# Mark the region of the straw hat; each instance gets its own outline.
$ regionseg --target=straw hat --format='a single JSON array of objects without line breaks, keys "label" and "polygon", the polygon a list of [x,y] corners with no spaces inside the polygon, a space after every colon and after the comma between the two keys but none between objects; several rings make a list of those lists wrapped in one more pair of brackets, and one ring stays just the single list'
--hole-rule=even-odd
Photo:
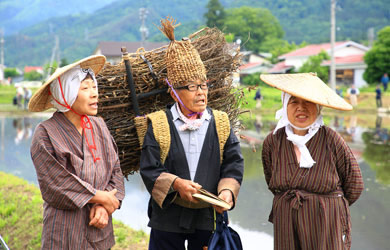
[{"label": "straw hat", "polygon": [[174,29],[181,24],[176,24],[176,20],[171,17],[167,17],[165,20],[161,20],[161,27],[159,27],[160,31],[171,40],[166,52],[167,77],[169,82],[175,87],[179,87],[185,84],[186,81],[191,80],[195,80],[199,79],[203,81],[207,79],[205,66],[204,65],[197,50],[192,44],[189,38],[183,38],[182,41],[176,41],[174,34]]},{"label": "straw hat", "polygon": [[298,97],[317,104],[331,108],[335,109],[348,111],[353,109],[351,105],[338,95],[330,88],[314,73],[298,73],[294,74],[261,74],[260,79],[269,85],[274,87],[293,96]]},{"label": "straw hat", "polygon": [[46,110],[53,107],[50,101],[51,101],[49,94],[50,83],[57,78],[69,70],[78,65],[82,68],[88,68],[92,69],[96,76],[101,69],[102,69],[104,65],[106,60],[105,56],[101,55],[95,55],[80,60],[76,62],[57,69],[41,87],[35,93],[30,100],[28,106],[29,111],[34,112],[38,112]]}]

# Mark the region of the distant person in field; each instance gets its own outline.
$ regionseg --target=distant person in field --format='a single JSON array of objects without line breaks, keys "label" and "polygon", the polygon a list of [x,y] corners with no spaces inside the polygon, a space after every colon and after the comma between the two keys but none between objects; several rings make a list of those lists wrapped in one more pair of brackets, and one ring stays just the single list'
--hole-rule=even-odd
[{"label": "distant person in field", "polygon": [[343,91],[341,87],[340,86],[336,86],[336,94],[337,94],[341,97],[343,98]]},{"label": "distant person in field", "polygon": [[262,97],[260,88],[258,88],[255,95],[254,99],[256,102],[256,108],[261,108],[261,103]]},{"label": "distant person in field", "polygon": [[358,105],[358,96],[360,93],[359,89],[354,86],[356,85],[352,84],[350,88],[347,90],[347,94],[348,94],[350,100],[350,104],[354,107]]},{"label": "distant person in field", "polygon": [[24,109],[27,110],[28,104],[30,99],[32,95],[32,91],[28,88],[26,87],[22,88],[24,89]]},{"label": "distant person in field", "polygon": [[377,108],[383,107],[382,106],[382,93],[379,83],[376,87],[376,91],[375,89],[376,95],[376,102]]},{"label": "distant person in field", "polygon": [[386,73],[384,73],[381,79],[381,83],[383,84],[384,91],[385,93],[388,87],[389,79],[389,77],[387,73]]},{"label": "distant person in field", "polygon": [[16,94],[17,106],[20,110],[22,107],[22,101],[24,96],[24,92],[22,86],[18,85],[16,89]]}]

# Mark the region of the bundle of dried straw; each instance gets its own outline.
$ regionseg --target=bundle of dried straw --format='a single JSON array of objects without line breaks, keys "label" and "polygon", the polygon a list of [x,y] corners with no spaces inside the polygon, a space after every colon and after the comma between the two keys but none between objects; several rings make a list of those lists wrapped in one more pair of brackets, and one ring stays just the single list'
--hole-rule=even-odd
[{"label": "bundle of dried straw", "polygon": [[[114,66],[108,63],[97,77],[99,85],[99,108],[98,115],[104,119],[117,144],[122,170],[125,176],[139,170],[140,148],[134,122],[135,115],[130,95],[130,90],[127,83],[127,78],[124,61]],[[232,73],[237,70],[241,59],[239,49],[234,49],[225,41],[224,34],[216,28],[205,28],[189,36],[194,46],[198,51],[207,71],[207,77],[211,86],[208,96],[208,104],[211,108],[221,110],[228,113],[233,128],[238,128],[237,117],[240,112],[238,107],[243,96],[242,91],[236,90],[232,87]],[[167,46],[147,52],[141,48],[135,53],[128,54],[137,95],[148,93],[157,89],[166,89],[165,79],[167,75],[165,57]],[[165,109],[166,105],[174,102],[169,94],[165,92],[145,98],[139,100],[139,109],[143,115],[159,110]]]}]

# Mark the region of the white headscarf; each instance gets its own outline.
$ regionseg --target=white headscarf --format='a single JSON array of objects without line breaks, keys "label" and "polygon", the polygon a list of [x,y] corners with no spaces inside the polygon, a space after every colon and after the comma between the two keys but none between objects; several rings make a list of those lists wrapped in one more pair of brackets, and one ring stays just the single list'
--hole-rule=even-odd
[{"label": "white headscarf", "polygon": [[[71,107],[74,103],[77,98],[80,86],[82,79],[83,81],[88,74],[88,72],[91,76],[97,88],[97,82],[94,73],[91,69],[82,69],[79,64],[60,76],[61,83],[63,91],[64,96],[66,101],[69,105]],[[50,85],[50,89],[52,97],[51,102],[57,110],[61,112],[66,112],[70,109],[62,106],[55,101],[56,99],[60,104],[66,105],[63,97],[61,91],[60,85],[58,79],[55,79]]]},{"label": "white headscarf", "polygon": [[[291,95],[287,93],[283,92],[281,96],[283,105],[282,109],[278,110],[276,113],[275,118],[279,120],[275,129],[273,133],[274,135],[278,129],[285,127],[285,131],[287,135],[287,139],[297,146],[301,154],[300,165],[301,168],[310,168],[314,165],[315,161],[311,157],[310,153],[305,144],[317,133],[320,127],[324,125],[322,115],[320,114],[321,106],[317,104],[318,115],[316,120],[310,125],[304,128],[300,128],[295,126],[288,120],[287,109],[287,105]],[[304,130],[308,129],[308,133],[306,135],[302,136],[293,133],[293,128],[300,130]]]}]

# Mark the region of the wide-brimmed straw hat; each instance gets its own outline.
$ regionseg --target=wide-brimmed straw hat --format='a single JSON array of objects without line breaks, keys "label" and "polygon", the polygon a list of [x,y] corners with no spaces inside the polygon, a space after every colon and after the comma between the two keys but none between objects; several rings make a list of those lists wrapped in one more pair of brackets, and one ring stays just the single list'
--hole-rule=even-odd
[{"label": "wide-brimmed straw hat", "polygon": [[261,74],[260,79],[269,85],[274,87],[293,96],[298,97],[317,104],[331,108],[339,110],[343,110],[348,111],[354,108],[342,98],[338,95],[330,88],[314,73],[296,73],[294,74]]},{"label": "wide-brimmed straw hat", "polygon": [[106,60],[105,56],[101,55],[93,55],[95,56],[90,56],[80,60],[74,63],[56,69],[55,71],[49,78],[35,93],[30,100],[28,106],[29,111],[38,112],[46,110],[53,107],[49,93],[50,83],[63,74],[79,64],[82,69],[91,68],[96,76],[101,69],[102,69],[104,65]]}]

